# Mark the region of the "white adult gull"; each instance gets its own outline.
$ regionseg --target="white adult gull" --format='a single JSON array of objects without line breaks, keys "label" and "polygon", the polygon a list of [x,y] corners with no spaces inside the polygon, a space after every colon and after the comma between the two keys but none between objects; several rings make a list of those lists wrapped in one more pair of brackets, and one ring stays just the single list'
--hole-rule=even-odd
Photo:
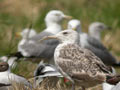
[{"label": "white adult gull", "polygon": [[107,66],[94,54],[90,51],[86,49],[80,47],[79,44],[79,35],[76,31],[70,30],[65,30],[63,31],[62,31],[57,34],[52,36],[48,36],[42,39],[41,42],[46,39],[53,38],[58,39],[60,43],[59,44],[56,48],[54,54],[54,56],[55,64],[60,73],[66,78],[72,82],[72,90],[76,90],[75,89],[74,85],[78,85],[82,87],[83,90],[86,88],[92,87],[107,81],[112,77],[113,77],[111,72]]},{"label": "white adult gull", "polygon": [[[52,39],[45,41],[41,44],[40,42],[39,44],[39,40],[45,36],[48,36],[56,34],[62,30],[62,25],[61,27],[62,22],[65,18],[68,19],[72,18],[71,17],[66,15],[62,12],[58,10],[53,10],[49,12],[48,13],[45,18],[46,29],[44,30],[40,33],[30,38],[29,37],[29,42],[24,43],[24,45],[21,45],[21,49],[23,50],[19,50],[22,54],[23,56],[28,57],[33,57],[47,59],[45,60],[52,61],[50,60],[54,58],[53,57],[54,51],[59,42],[57,41],[59,40]],[[23,51],[24,49],[24,53]]]},{"label": "white adult gull", "polygon": [[[101,42],[100,40],[99,42],[99,40],[95,38],[90,35],[89,35],[86,33],[82,32],[81,25],[79,20],[73,19],[74,20],[70,20],[68,24],[68,29],[76,30],[79,34],[80,36],[80,46],[82,47],[90,50],[104,62],[104,64],[108,65],[112,66],[110,65],[120,66],[120,64],[116,59],[107,49]],[[100,31],[101,28],[98,27]]]},{"label": "white adult gull", "polygon": [[[0,89],[2,86],[11,86],[13,84],[13,82],[16,82],[16,83],[21,83],[21,84],[24,84],[25,86],[28,86],[28,87],[32,88],[32,85],[24,77],[18,76],[18,75],[11,73],[9,66],[6,62],[0,62],[0,84],[1,84]],[[9,88],[9,87],[8,87]],[[1,89],[0,90],[1,90]]]}]

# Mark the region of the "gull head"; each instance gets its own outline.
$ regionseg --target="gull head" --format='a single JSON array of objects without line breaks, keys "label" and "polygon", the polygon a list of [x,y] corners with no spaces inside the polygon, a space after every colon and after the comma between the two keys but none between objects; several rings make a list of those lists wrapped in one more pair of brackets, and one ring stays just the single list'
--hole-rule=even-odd
[{"label": "gull head", "polygon": [[27,29],[25,29],[21,32],[17,32],[17,36],[22,36],[22,38],[28,38],[26,37],[30,38],[37,34],[35,30],[33,29],[25,28]]},{"label": "gull head", "polygon": [[58,10],[53,10],[49,11],[45,18],[45,23],[46,21],[47,26],[53,24],[57,24],[55,23],[60,24],[62,24],[60,23],[64,20],[62,19],[71,19],[71,16],[69,16],[65,15],[62,11]]},{"label": "gull head", "polygon": [[44,38],[40,40],[42,41],[48,39],[55,39],[59,40],[60,43],[79,43],[79,35],[76,31],[69,29],[62,31],[55,35],[51,36],[44,37]]},{"label": "gull head", "polygon": [[0,62],[0,72],[3,72],[8,70],[9,68],[9,66],[7,62]]},{"label": "gull head", "polygon": [[108,30],[112,29],[103,23],[97,22],[93,22],[95,23],[90,24],[89,28],[89,32],[97,32],[95,31],[100,32],[104,30]]},{"label": "gull head", "polygon": [[68,24],[68,29],[76,30],[76,31],[80,33],[81,31],[81,24],[80,20],[74,19],[73,19],[69,21]]},{"label": "gull head", "polygon": [[105,30],[109,30],[112,29],[103,23],[97,22],[93,22],[95,23],[90,24],[89,28],[89,32],[90,36],[97,38],[95,39],[100,39],[101,37],[100,38],[101,34],[101,31]]},{"label": "gull head", "polygon": [[6,62],[8,59],[8,57],[6,56],[2,56],[1,58],[0,56],[0,61]]}]

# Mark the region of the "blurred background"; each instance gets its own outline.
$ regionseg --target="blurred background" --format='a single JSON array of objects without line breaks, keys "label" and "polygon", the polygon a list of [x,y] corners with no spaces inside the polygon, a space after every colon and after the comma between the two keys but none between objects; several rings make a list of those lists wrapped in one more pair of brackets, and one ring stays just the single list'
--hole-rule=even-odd
[{"label": "blurred background", "polygon": [[[73,18],[79,19],[81,22],[83,31],[87,32],[88,28],[88,25],[92,23],[93,22],[97,21],[105,23],[107,25],[112,27],[112,30],[110,31],[104,31],[102,34],[102,40],[104,44],[113,54],[119,61],[120,59],[120,0],[0,0],[0,56],[4,55],[17,51],[17,45],[19,41],[21,38],[16,36],[15,33],[21,31],[22,31],[22,29],[29,27],[29,26],[32,22],[33,26],[33,27],[37,32],[41,32],[45,27],[44,18],[46,14],[48,11],[56,9],[57,10],[62,10],[65,14],[73,16]],[[30,62],[21,62],[19,63],[23,65],[22,66],[20,65],[17,66],[19,67],[13,71],[16,73],[21,74],[23,71],[23,69],[22,69],[18,70],[18,68],[22,68],[25,70],[29,71],[22,73],[25,77],[29,77],[33,75],[33,72],[31,72],[31,69],[35,70],[33,69],[37,66],[36,65]],[[65,29],[67,25],[67,21],[63,23],[64,30]],[[29,75],[28,76],[28,72],[29,72]],[[27,66],[25,65],[28,64]],[[32,65],[33,67],[30,66]],[[30,67],[32,68],[27,68]]]}]

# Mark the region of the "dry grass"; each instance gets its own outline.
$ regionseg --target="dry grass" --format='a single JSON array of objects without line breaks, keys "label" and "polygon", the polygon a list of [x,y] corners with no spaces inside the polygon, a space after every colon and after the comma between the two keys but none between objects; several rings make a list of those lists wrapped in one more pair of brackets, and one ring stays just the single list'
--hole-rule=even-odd
[{"label": "dry grass", "polygon": [[[70,90],[72,86],[69,82],[69,84],[63,84],[63,81],[62,80],[55,77],[50,78],[49,76],[48,78],[44,79],[44,81],[37,87],[32,89],[33,90]],[[29,88],[24,86],[23,84],[13,83],[13,85],[10,89],[9,87],[9,90],[27,90],[25,89],[30,90],[32,90]],[[99,90],[103,90],[102,89],[100,85],[92,88],[86,89],[89,90],[97,90],[95,89]],[[76,87],[76,90],[81,90],[81,88],[80,87]],[[32,80],[31,82],[33,82]]]}]

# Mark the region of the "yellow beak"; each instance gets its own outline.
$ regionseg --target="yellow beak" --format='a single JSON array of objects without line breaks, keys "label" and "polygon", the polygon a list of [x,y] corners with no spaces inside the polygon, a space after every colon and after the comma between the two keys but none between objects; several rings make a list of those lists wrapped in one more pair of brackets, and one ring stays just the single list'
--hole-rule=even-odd
[{"label": "yellow beak", "polygon": [[21,32],[16,32],[15,35],[17,37],[21,37]]},{"label": "yellow beak", "polygon": [[55,36],[47,36],[43,37],[41,40],[40,38],[40,42],[45,41],[43,40],[54,39],[59,39]]},{"label": "yellow beak", "polygon": [[65,15],[64,18],[69,20],[73,18],[72,16]]}]

